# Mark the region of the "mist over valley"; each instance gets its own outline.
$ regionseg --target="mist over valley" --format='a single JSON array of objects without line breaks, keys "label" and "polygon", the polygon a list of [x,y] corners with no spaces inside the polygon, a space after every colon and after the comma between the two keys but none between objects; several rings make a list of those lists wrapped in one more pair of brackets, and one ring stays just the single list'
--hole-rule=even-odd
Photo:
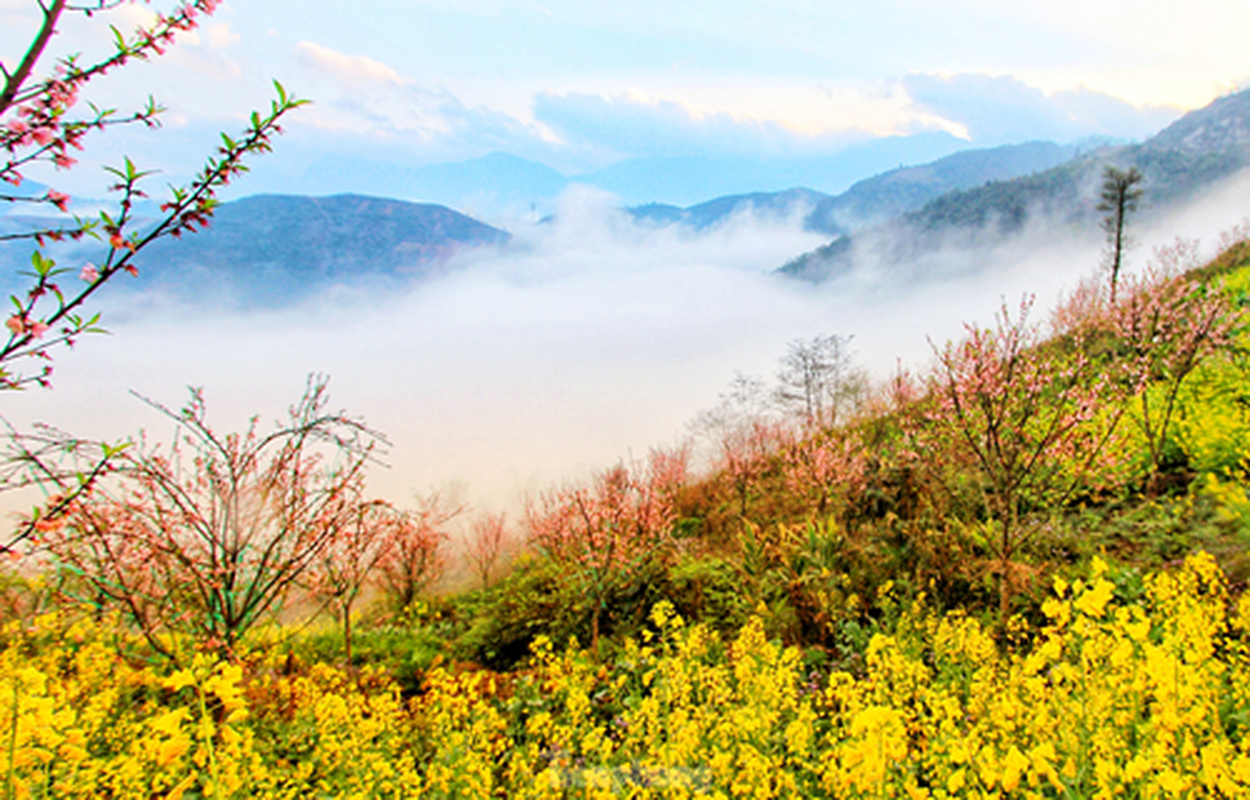
[{"label": "mist over valley", "polygon": [[[101,300],[109,336],[89,336],[57,360],[54,391],[32,390],[10,396],[6,416],[17,425],[43,420],[82,436],[119,440],[146,426],[159,439],[162,425],[129,391],[177,406],[189,385],[203,387],[214,415],[227,430],[254,414],[275,418],[313,373],[330,375],[333,402],[388,435],[393,447],[371,479],[373,491],[398,500],[433,487],[458,484],[466,499],[511,511],[548,486],[686,439],[696,413],[713,405],[737,372],[771,379],[788,341],[823,333],[850,336],[857,362],[880,381],[899,368],[924,368],[935,344],[960,335],[967,320],[988,323],[1001,302],[1036,293],[1038,318],[1082,279],[1097,273],[1104,241],[1090,213],[1091,175],[1098,166],[1149,151],[1149,143],[1085,151],[1040,143],[968,151],[867,179],[836,196],[805,190],[726,197],[688,207],[627,205],[617,196],[583,184],[564,188],[548,216],[480,222],[443,207],[364,197],[257,196],[225,204],[210,229],[145,252],[138,280],[117,283]],[[1191,176],[1187,191],[1149,195],[1153,204],[1134,226],[1130,269],[1145,265],[1153,248],[1181,235],[1212,244],[1250,208],[1250,185],[1235,169],[1245,147],[1225,137],[1188,157],[1218,161],[1219,169]],[[786,274],[850,240],[857,243],[813,281]],[[1056,183],[1050,175],[1065,176],[1064,191],[1041,202],[1034,187]],[[70,264],[90,247],[63,251]]]}]

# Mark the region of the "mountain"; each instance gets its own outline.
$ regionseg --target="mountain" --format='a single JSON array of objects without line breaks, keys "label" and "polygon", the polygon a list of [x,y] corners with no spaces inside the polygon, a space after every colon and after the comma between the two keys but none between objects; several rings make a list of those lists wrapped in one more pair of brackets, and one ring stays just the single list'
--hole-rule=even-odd
[{"label": "mountain", "polygon": [[780,192],[760,192],[722,197],[686,208],[656,203],[633,207],[626,209],[635,222],[660,227],[676,224],[684,225],[697,230],[704,230],[724,222],[736,214],[749,212],[766,217],[784,218],[799,212],[805,212],[805,224],[811,229],[834,234],[841,231],[815,227],[812,210],[836,198],[805,188],[795,188]]},{"label": "mountain", "polygon": [[[662,208],[682,209],[714,197],[777,194],[799,186],[827,198],[868,178],[916,168],[903,165],[933,166],[950,157],[967,153],[985,154],[990,150],[966,151],[967,142],[942,131],[907,135],[883,137],[851,145],[832,155],[716,156],[678,155],[627,158],[610,166],[569,177],[541,163],[498,151],[472,160],[411,167],[375,161],[359,156],[342,156],[320,162],[308,171],[321,185],[333,185],[340,191],[370,193],[373,187],[386,186],[388,196],[451,206],[477,217],[516,216],[534,210],[547,214],[551,201],[572,183],[594,186],[619,196],[626,205],[650,204],[658,214]],[[943,183],[947,176],[937,174],[937,193],[967,182]],[[982,180],[1020,174],[1019,167],[1007,173],[992,169]],[[900,182],[920,184],[930,180],[917,174]],[[1034,143],[1032,157],[1040,154],[1039,143]],[[974,161],[987,160],[985,155],[972,155]]]},{"label": "mountain", "polygon": [[814,209],[812,229],[849,231],[885,221],[920,207],[931,200],[954,190],[965,189],[993,181],[1003,181],[1054,167],[1073,158],[1078,152],[1075,146],[1063,146],[1050,142],[1035,141],[1021,144],[963,151],[924,165],[898,168],[859,182],[843,193]]},{"label": "mountain", "polygon": [[177,240],[167,238],[154,243],[135,257],[141,273],[158,285],[184,285],[193,276],[216,282],[220,277],[235,288],[292,297],[328,283],[351,281],[368,277],[397,277],[426,275],[458,251],[471,247],[506,244],[509,234],[442,206],[354,195],[322,197],[259,195],[220,205],[208,229]]},{"label": "mountain", "polygon": [[1090,229],[1097,224],[1096,197],[1105,166],[1136,167],[1145,175],[1145,193],[1140,212],[1144,220],[1177,206],[1250,164],[1250,90],[1220,98],[1201,110],[1194,110],[1141,144],[1097,147],[1055,167],[1008,180],[991,180],[980,186],[946,192],[916,209],[887,222],[842,235],[825,246],[796,258],[779,269],[782,274],[817,282],[844,274],[853,268],[857,255],[868,254],[884,269],[897,270],[953,240],[975,247],[997,242],[1021,232],[1031,221],[1048,220],[1079,229]]},{"label": "mountain", "polygon": [[798,186],[806,186],[823,193],[841,192],[858,180],[901,165],[927,162],[961,150],[968,145],[965,141],[944,132],[928,132],[914,135],[884,137],[852,145],[832,155],[814,156],[792,155],[765,157],[727,156],[655,156],[630,158],[603,169],[574,176],[572,180],[598,187],[617,195],[628,205],[656,202],[683,206],[699,202],[710,196],[743,194],[754,191],[775,192]]},{"label": "mountain", "polygon": [[[445,207],[355,195],[321,197],[258,195],[219,205],[209,228],[175,239],[167,237],[147,246],[134,259],[140,273],[139,281],[119,280],[116,288],[159,289],[183,296],[232,296],[246,304],[251,300],[268,303],[296,300],[330,284],[410,279],[434,272],[454,254],[469,248],[507,244],[510,235]],[[88,243],[52,245],[49,254],[64,266],[102,259],[101,245],[93,240]],[[29,266],[30,245],[18,241],[0,248],[6,276]]]},{"label": "mountain", "polygon": [[635,220],[654,225],[684,224],[697,230],[709,228],[736,214],[748,211],[768,216],[785,217],[803,211],[807,230],[839,235],[894,218],[952,190],[981,185],[989,181],[1008,179],[1046,169],[1071,159],[1078,151],[1075,146],[1062,146],[1049,142],[1031,142],[1022,144],[962,151],[926,164],[897,168],[858,182],[840,195],[833,196],[805,188],[799,188],[773,193],[760,192],[723,197],[686,208],[655,203],[627,209]]}]

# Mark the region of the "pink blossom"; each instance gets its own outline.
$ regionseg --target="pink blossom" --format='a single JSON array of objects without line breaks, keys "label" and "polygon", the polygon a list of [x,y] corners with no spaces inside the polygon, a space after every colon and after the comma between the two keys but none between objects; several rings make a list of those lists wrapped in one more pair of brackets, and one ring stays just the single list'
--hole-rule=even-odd
[{"label": "pink blossom", "polygon": [[46,199],[57,207],[61,212],[67,212],[67,204],[70,198],[68,195],[54,190],[49,190],[46,195]]},{"label": "pink blossom", "polygon": [[5,323],[13,335],[20,335],[25,329],[25,322],[21,315],[14,314]]},{"label": "pink blossom", "polygon": [[99,276],[98,270],[92,263],[87,263],[82,269],[79,274],[79,278],[83,281],[89,283],[93,283],[98,280]]}]

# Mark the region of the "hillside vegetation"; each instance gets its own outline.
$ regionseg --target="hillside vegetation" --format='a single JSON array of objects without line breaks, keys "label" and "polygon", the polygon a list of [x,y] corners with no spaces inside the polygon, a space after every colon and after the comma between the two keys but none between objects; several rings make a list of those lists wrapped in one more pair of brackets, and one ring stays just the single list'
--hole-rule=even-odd
[{"label": "hillside vegetation", "polygon": [[[451,555],[443,534],[459,510],[437,497],[399,517],[376,503],[349,512],[340,534],[287,578],[264,579],[273,604],[233,620],[230,603],[267,568],[247,547],[201,574],[187,540],[201,513],[188,498],[244,484],[263,461],[264,436],[217,437],[228,463],[244,465],[228,483],[205,456],[174,469],[137,451],[116,476],[132,489],[105,490],[40,528],[39,575],[9,575],[0,670],[0,768],[10,796],[189,796],[690,797],[1234,797],[1250,792],[1250,559],[1247,443],[1250,439],[1250,245],[1239,230],[1206,265],[1187,241],[1159,251],[1143,274],[1123,278],[1113,304],[1102,280],[1086,283],[1047,314],[1027,298],[939,349],[929,370],[868,388],[835,337],[792,347],[777,398],[743,380],[699,424],[712,466],[695,471],[690,450],[660,451],[534,498],[520,525],[478,516],[467,541],[474,587],[435,593],[432,578]],[[284,505],[282,529],[324,530],[351,478],[337,472],[340,484],[315,484]],[[360,464],[369,453],[368,430],[322,414],[316,392],[293,412],[290,430],[332,432]],[[208,431],[198,395],[182,415],[193,432]],[[164,480],[180,487],[178,512],[160,513]],[[272,554],[292,544],[277,532],[256,541]],[[320,596],[328,613],[307,618]]]},{"label": "hillside vegetation", "polygon": [[1009,241],[1030,226],[1050,225],[1063,230],[1090,229],[1097,218],[1097,185],[1106,166],[1137,169],[1145,176],[1146,196],[1142,214],[1147,219],[1184,206],[1208,190],[1238,175],[1250,162],[1250,92],[1244,91],[1221,97],[1204,108],[1192,111],[1141,144],[1100,147],[1031,172],[988,176],[983,184],[958,186],[873,227],[850,232],[809,253],[796,257],[779,269],[782,274],[815,282],[842,276],[854,268],[857,255],[867,256],[889,271],[912,269],[924,254],[958,241],[970,249]]}]

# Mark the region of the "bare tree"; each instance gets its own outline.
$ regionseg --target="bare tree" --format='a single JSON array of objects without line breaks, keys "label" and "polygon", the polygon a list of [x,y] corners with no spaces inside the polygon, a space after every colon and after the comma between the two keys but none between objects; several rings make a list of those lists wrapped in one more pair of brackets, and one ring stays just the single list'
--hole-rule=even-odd
[{"label": "bare tree", "polygon": [[326,600],[338,614],[343,629],[345,664],[350,667],[353,660],[352,609],[379,565],[402,534],[403,515],[383,500],[365,501],[361,499],[356,502],[342,530],[322,552],[311,572],[309,583],[314,594]]},{"label": "bare tree", "polygon": [[720,395],[720,402],[715,408],[701,412],[692,424],[694,431],[712,445],[712,463],[731,481],[739,506],[739,513],[745,518],[748,510],[752,488],[767,466],[767,460],[777,449],[784,437],[782,428],[776,416],[763,380],[737,373],[729,390]]},{"label": "bare tree", "polygon": [[865,374],[853,366],[853,352],[848,348],[852,337],[829,334],[791,341],[781,361],[776,397],[783,409],[798,416],[808,429],[830,427],[836,424],[840,417],[853,408],[865,392],[867,381]]},{"label": "bare tree", "polygon": [[387,553],[378,564],[384,588],[395,610],[401,614],[407,612],[428,588],[441,576],[445,563],[442,545],[447,538],[446,524],[465,511],[466,507],[449,501],[443,493],[437,491],[418,499],[418,506],[415,510],[404,512],[397,521]]},{"label": "bare tree", "polygon": [[465,543],[465,554],[471,568],[480,581],[483,589],[489,588],[491,576],[511,544],[511,538],[504,513],[487,513],[480,514],[471,524],[468,538]]},{"label": "bare tree", "polygon": [[1130,243],[1126,230],[1129,215],[1136,210],[1144,191],[1139,185],[1144,179],[1143,174],[1134,166],[1125,171],[1110,165],[1105,168],[1100,195],[1100,201],[1096,208],[1104,214],[1102,225],[1107,237],[1107,250],[1105,256],[1105,263],[1111,274],[1110,287],[1110,303],[1115,304],[1119,274],[1123,265],[1124,253]]}]

